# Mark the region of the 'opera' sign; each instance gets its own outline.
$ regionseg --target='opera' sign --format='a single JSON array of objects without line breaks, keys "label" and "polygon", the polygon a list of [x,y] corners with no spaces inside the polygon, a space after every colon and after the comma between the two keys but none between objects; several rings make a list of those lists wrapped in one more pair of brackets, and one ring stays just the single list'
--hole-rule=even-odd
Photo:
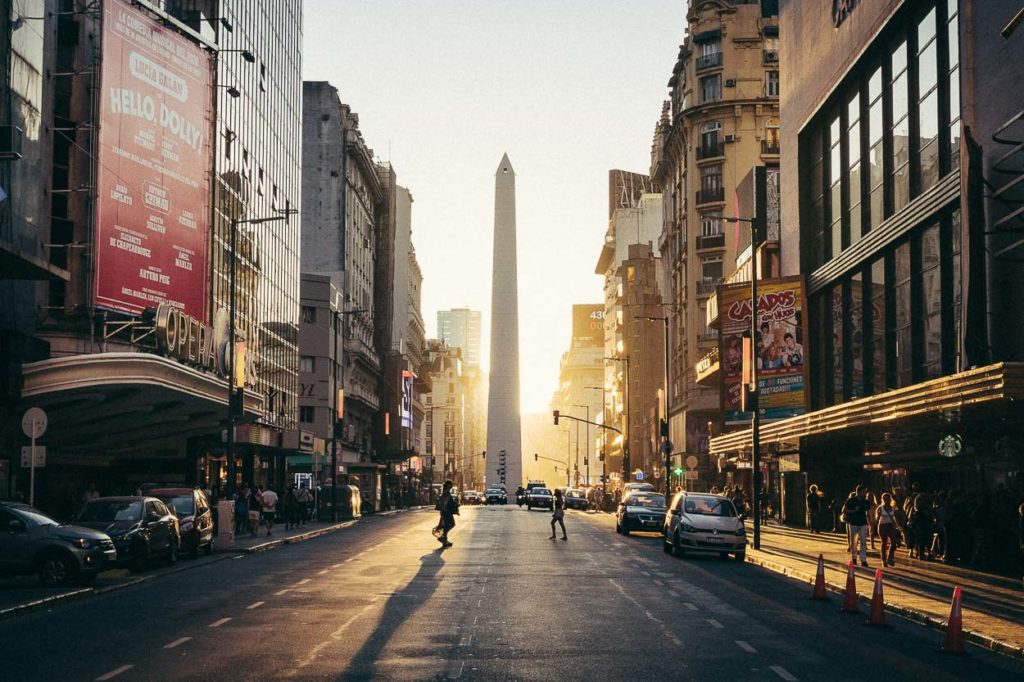
[{"label": "'opera' sign", "polygon": [[214,327],[210,327],[198,319],[164,302],[158,306],[156,316],[156,333],[158,348],[165,355],[203,370],[215,372],[223,376],[227,375],[225,356],[228,340],[227,317],[218,313]]}]

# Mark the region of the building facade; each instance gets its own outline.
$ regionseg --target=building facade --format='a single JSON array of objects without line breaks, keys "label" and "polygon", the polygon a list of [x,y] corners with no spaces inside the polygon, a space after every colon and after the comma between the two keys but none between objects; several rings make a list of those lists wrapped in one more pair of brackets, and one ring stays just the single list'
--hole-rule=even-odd
[{"label": "building facade", "polygon": [[[463,361],[463,377],[465,400],[467,438],[467,452],[485,452],[487,445],[487,375],[481,368],[481,344],[482,312],[466,308],[455,308],[437,312],[437,336],[452,348],[459,348]],[[482,483],[484,476],[484,463],[482,459],[467,459],[464,465],[470,468],[468,475],[471,480]]]},{"label": "building facade", "polygon": [[455,308],[437,312],[437,325],[438,337],[451,346],[461,348],[465,358],[465,365],[475,367],[480,367],[482,313],[468,308]]},{"label": "building facade", "polygon": [[715,351],[719,335],[708,324],[708,301],[750,245],[747,223],[728,224],[725,219],[738,217],[737,189],[754,165],[778,166],[780,147],[779,82],[779,24],[775,2],[732,2],[721,0],[691,1],[687,15],[687,31],[668,85],[671,91],[654,134],[651,175],[662,196],[665,219],[659,242],[665,268],[666,310],[670,318],[669,436],[679,465],[688,455],[697,455],[705,477],[710,471],[706,445],[707,423],[718,420],[719,393],[716,387],[699,384],[694,369],[700,360]]}]

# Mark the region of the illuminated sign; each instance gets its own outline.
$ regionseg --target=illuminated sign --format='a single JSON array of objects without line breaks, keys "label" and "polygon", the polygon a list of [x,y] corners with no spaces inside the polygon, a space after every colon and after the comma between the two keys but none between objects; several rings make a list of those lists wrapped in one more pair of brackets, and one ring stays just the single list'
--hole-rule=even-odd
[{"label": "illuminated sign", "polygon": [[599,347],[604,345],[604,306],[597,304],[574,304],[572,310],[572,317],[573,321],[572,334],[573,340],[578,343],[590,347]]},{"label": "illuminated sign", "polygon": [[[216,312],[214,325],[210,326],[183,311],[163,302],[157,307],[155,319],[155,332],[158,351],[165,356],[199,369],[215,373],[225,378],[229,377],[228,368],[229,321],[227,312],[221,309]],[[235,387],[254,385],[256,378],[253,353],[247,352],[247,345],[244,340],[237,340],[236,344],[235,365]]]}]

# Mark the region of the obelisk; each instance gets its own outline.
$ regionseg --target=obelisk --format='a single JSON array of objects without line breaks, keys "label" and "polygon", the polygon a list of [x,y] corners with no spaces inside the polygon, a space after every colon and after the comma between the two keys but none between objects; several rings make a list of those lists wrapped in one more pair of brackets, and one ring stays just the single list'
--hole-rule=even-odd
[{"label": "obelisk", "polygon": [[495,181],[494,231],[493,248],[489,385],[487,431],[486,484],[505,486],[510,499],[518,486],[522,485],[521,432],[519,389],[519,361],[515,174],[506,153],[498,166]]}]

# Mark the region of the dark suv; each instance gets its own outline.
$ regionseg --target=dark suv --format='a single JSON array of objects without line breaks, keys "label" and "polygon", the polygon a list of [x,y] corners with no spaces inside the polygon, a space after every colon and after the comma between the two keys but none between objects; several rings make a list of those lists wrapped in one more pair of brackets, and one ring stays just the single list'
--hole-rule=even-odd
[{"label": "dark suv", "polygon": [[174,511],[178,518],[181,537],[181,550],[194,558],[198,556],[201,548],[209,555],[213,553],[214,545],[213,520],[211,508],[204,492],[198,489],[182,488],[159,488],[150,490],[148,494],[158,498]]},{"label": "dark suv", "polygon": [[73,583],[87,583],[116,560],[116,552],[111,538],[104,533],[87,528],[62,524],[25,504],[4,502],[0,504],[0,575],[7,576],[37,574],[43,586],[55,586]]},{"label": "dark suv", "polygon": [[177,516],[157,497],[140,496],[136,497],[109,497],[92,500],[85,504],[76,518],[76,524],[106,532],[115,543],[118,564],[128,563],[133,570],[141,570],[150,559],[161,557],[170,565],[177,563],[180,535]]}]

